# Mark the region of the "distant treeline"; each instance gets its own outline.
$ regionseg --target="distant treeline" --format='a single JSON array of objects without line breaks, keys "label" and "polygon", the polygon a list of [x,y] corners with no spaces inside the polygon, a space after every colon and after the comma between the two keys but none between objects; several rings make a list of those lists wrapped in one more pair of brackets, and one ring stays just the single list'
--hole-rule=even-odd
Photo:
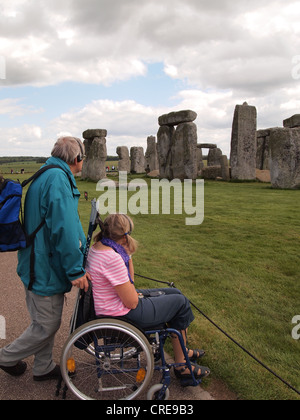
[{"label": "distant treeline", "polygon": [[119,161],[119,156],[107,156],[107,161]]},{"label": "distant treeline", "polygon": [[48,158],[44,157],[36,157],[21,156],[17,157],[0,157],[0,164],[6,164],[22,162],[33,162],[33,161],[37,163],[45,163]]},{"label": "distant treeline", "polygon": [[[36,157],[21,156],[17,157],[0,157],[0,164],[8,164],[22,162],[32,162],[41,163],[41,164],[46,162],[48,158],[46,157]],[[120,157],[116,156],[108,156],[107,159],[107,161],[118,161]]]}]

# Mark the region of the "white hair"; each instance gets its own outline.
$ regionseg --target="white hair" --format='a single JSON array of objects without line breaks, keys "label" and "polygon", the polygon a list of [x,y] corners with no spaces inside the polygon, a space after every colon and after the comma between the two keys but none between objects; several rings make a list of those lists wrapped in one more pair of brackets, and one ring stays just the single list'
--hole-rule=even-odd
[{"label": "white hair", "polygon": [[85,151],[84,146],[82,142],[79,138],[73,137],[60,137],[55,144],[51,154],[54,157],[60,158],[60,159],[69,164],[73,164],[76,158],[76,157],[80,157],[81,161],[83,159]]}]

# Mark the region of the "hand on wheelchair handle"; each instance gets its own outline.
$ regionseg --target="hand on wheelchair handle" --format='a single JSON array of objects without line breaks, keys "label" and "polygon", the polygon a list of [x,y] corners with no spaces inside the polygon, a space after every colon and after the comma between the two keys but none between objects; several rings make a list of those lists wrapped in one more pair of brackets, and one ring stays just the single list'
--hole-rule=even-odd
[{"label": "hand on wheelchair handle", "polygon": [[89,276],[87,274],[82,277],[72,282],[73,287],[77,287],[77,288],[82,290],[84,289],[86,293],[88,291],[89,285],[87,280]]}]

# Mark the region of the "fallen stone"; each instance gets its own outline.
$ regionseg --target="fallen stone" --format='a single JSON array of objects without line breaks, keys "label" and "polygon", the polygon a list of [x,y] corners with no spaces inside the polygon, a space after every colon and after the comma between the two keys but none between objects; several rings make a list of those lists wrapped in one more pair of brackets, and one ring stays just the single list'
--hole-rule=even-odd
[{"label": "fallen stone", "polygon": [[268,170],[262,170],[256,169],[256,179],[261,182],[265,183],[269,183],[271,182],[271,178],[270,171]]},{"label": "fallen stone", "polygon": [[215,180],[218,178],[222,178],[222,168],[220,164],[219,166],[215,166],[205,167],[202,169],[201,174],[202,178],[208,180]]},{"label": "fallen stone", "polygon": [[160,173],[159,175],[159,170],[154,170],[150,172],[146,175],[149,177],[154,178],[159,177]]}]

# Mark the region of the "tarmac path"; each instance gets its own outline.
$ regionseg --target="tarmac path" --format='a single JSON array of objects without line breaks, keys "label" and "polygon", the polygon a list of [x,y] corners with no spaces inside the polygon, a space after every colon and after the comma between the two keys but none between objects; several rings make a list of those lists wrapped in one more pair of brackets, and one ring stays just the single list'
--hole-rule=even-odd
[{"label": "tarmac path", "polygon": [[[3,316],[6,322],[6,339],[0,336],[0,348],[6,346],[23,333],[30,323],[30,319],[26,308],[24,286],[16,273],[17,259],[17,253],[0,253],[0,315],[3,322]],[[15,378],[11,377],[0,370],[0,400],[56,400],[60,398],[55,396],[56,382],[52,381],[42,383],[34,382],[32,376],[33,356],[25,360],[28,364],[28,368],[25,374],[19,378]],[[62,326],[57,334],[54,349],[54,359],[59,365],[62,348],[68,336],[68,332],[69,324],[75,300],[78,291],[74,289],[67,297],[64,309]],[[200,387],[194,388],[181,388],[175,377],[173,375],[170,390],[170,400],[182,401],[187,400],[213,400],[214,398]],[[75,400],[76,398],[69,391],[67,395],[67,400]],[[160,376],[156,376],[154,380],[154,384],[160,382]],[[225,397],[224,399],[232,399]]]}]

